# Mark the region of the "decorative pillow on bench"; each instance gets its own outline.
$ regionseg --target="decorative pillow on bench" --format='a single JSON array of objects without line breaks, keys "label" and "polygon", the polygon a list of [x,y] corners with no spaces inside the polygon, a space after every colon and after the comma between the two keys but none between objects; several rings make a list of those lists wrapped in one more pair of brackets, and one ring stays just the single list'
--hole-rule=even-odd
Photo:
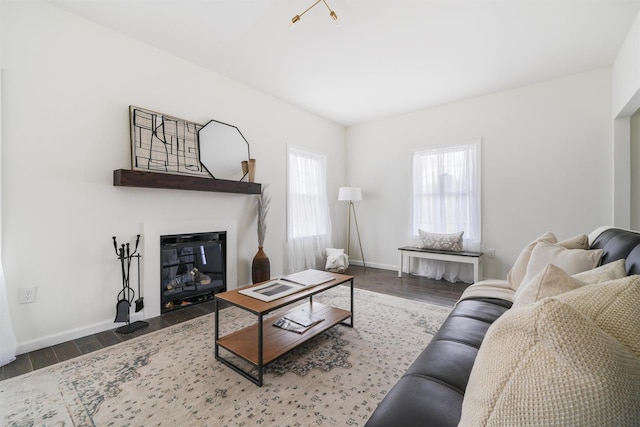
[{"label": "decorative pillow on bench", "polygon": [[432,233],[421,230],[419,230],[419,247],[423,249],[445,250],[454,251],[463,251],[463,237],[464,231],[456,232],[458,233],[446,234]]}]

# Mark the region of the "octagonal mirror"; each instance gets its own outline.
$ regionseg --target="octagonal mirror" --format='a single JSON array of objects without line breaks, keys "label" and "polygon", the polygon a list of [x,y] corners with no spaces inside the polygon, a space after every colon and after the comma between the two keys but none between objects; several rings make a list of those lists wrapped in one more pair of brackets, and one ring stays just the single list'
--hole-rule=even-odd
[{"label": "octagonal mirror", "polygon": [[243,172],[241,161],[248,161],[250,156],[249,144],[237,127],[221,122],[215,120],[211,120],[203,127],[198,132],[200,159],[201,163],[213,178],[238,181],[246,181],[248,177],[247,172]]}]

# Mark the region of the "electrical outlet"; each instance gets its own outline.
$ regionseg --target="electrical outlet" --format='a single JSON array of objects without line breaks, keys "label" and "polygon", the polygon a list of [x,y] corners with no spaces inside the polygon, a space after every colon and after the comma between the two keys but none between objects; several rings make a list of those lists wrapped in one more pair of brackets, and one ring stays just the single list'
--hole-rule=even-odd
[{"label": "electrical outlet", "polygon": [[487,252],[488,258],[492,258],[491,259],[495,258],[495,249],[488,249]]},{"label": "electrical outlet", "polygon": [[19,303],[21,304],[32,303],[36,301],[37,287],[33,287],[29,288],[20,288],[19,293]]}]

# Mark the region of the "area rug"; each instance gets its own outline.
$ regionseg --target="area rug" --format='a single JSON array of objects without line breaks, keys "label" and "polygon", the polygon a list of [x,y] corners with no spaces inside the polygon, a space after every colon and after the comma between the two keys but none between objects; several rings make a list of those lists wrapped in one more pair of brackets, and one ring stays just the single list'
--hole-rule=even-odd
[{"label": "area rug", "polygon": [[[214,314],[204,316],[71,360],[0,382],[0,412],[4,426],[308,426],[314,425],[362,426],[377,405],[431,339],[449,312],[448,308],[355,289],[354,328],[338,325],[267,366],[263,386],[258,387],[216,360],[214,356]],[[255,322],[255,317],[237,308],[226,308],[220,313],[221,334]],[[322,302],[343,308],[349,308],[349,287],[341,286],[314,298]]]}]

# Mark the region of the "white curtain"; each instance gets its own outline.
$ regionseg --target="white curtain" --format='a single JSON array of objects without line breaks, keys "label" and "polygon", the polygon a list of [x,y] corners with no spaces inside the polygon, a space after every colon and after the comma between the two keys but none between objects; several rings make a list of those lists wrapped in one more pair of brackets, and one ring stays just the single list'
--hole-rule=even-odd
[{"label": "white curtain", "polygon": [[326,248],[331,247],[331,225],[326,185],[326,156],[297,148],[289,147],[288,152],[287,231],[285,272],[290,273],[311,268],[324,269],[325,252]]},{"label": "white curtain", "polygon": [[17,347],[17,342],[13,330],[11,321],[6,293],[6,286],[2,266],[0,262],[0,366],[3,366],[15,360],[15,356]]},{"label": "white curtain", "polygon": [[[418,229],[435,233],[453,233],[464,231],[463,245],[465,250],[479,251],[481,247],[481,239],[480,148],[480,140],[461,145],[414,152],[413,165],[413,244],[418,245]],[[412,273],[440,280],[473,282],[473,269],[471,265],[444,261],[416,260],[410,268]]]},{"label": "white curtain", "polygon": [[[15,356],[17,347],[17,343],[12,326],[9,310],[3,269],[0,261],[0,366],[3,366],[15,360]],[[2,99],[3,72],[0,66],[0,99]],[[2,147],[1,139],[2,131],[2,111],[0,111],[0,147]],[[2,237],[2,233],[0,229],[0,237]],[[0,101],[0,110],[2,103]],[[2,195],[0,193],[0,201]],[[1,201],[0,206],[1,209]],[[1,221],[1,213],[0,218]]]}]

